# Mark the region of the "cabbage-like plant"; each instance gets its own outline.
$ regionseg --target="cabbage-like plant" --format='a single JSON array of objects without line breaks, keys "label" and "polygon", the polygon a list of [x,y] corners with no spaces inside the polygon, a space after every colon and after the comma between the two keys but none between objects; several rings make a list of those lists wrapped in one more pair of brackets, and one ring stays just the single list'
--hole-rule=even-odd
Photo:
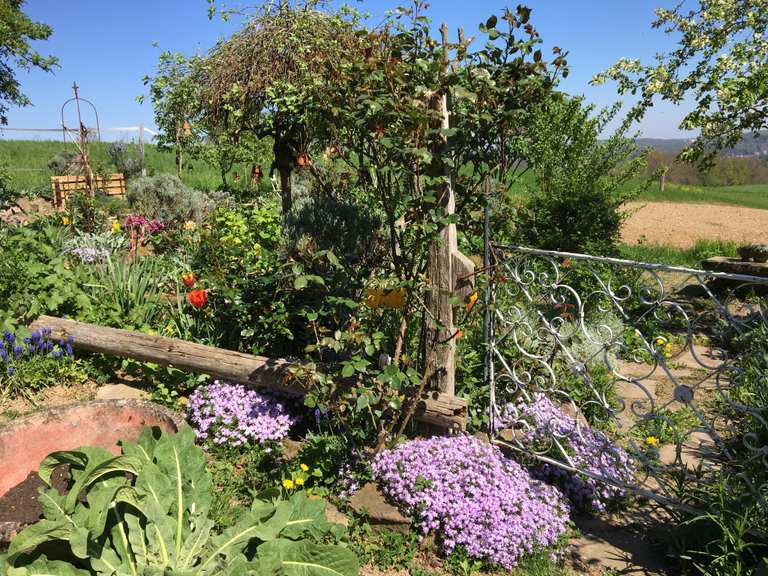
[{"label": "cabbage-like plant", "polygon": [[87,448],[50,454],[41,464],[39,475],[48,484],[54,468],[62,464],[69,464],[70,490],[62,496],[52,487],[40,492],[44,519],[22,531],[11,544],[5,558],[0,557],[0,573],[15,576],[59,575],[68,576],[240,576],[276,574],[311,576],[356,576],[359,564],[354,553],[343,545],[323,543],[340,527],[328,523],[324,515],[325,503],[298,493],[289,500],[257,500],[235,525],[218,534],[209,515],[212,486],[204,452],[194,444],[194,432],[185,426],[177,435],[163,434],[157,429],[146,429],[136,442],[121,442],[122,454],[116,456],[101,448]]}]

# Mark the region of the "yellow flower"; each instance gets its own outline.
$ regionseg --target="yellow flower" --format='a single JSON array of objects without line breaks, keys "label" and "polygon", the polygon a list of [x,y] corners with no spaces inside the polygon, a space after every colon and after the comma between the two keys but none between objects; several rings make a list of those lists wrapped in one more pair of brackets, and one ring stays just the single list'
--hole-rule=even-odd
[{"label": "yellow flower", "polygon": [[120,223],[116,220],[114,221],[113,221],[111,226],[113,234],[114,233],[118,233],[121,231],[121,227]]},{"label": "yellow flower", "polygon": [[282,482],[283,487],[287,489],[288,490],[290,490],[294,488],[294,484],[293,480],[289,479],[284,479]]},{"label": "yellow flower", "polygon": [[651,435],[646,438],[646,444],[649,446],[655,446],[659,444],[659,440],[656,436]]},{"label": "yellow flower", "polygon": [[188,231],[195,231],[197,227],[197,226],[196,222],[192,220],[189,220],[184,223],[184,229]]},{"label": "yellow flower", "polygon": [[297,477],[295,481],[295,484],[298,486],[303,486],[305,482],[304,478],[300,477]]},{"label": "yellow flower", "polygon": [[467,313],[471,312],[473,308],[479,297],[477,291],[475,291],[471,293],[467,299],[465,308]]},{"label": "yellow flower", "polygon": [[660,346],[664,344],[664,339],[660,337],[657,337],[656,342],[656,344]]},{"label": "yellow flower", "polygon": [[301,470],[305,472],[307,472],[309,471],[309,467],[306,464],[302,463],[300,465]]},{"label": "yellow flower", "polygon": [[62,222],[64,226],[69,225],[70,221],[68,217],[64,216],[62,219]]}]

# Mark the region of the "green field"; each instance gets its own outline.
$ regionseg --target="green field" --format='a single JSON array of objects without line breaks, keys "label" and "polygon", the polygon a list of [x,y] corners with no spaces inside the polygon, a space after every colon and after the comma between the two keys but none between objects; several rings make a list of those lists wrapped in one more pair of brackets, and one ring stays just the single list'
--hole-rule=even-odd
[{"label": "green field", "polygon": [[[0,140],[0,164],[9,167],[14,187],[20,191],[47,190],[50,186],[51,171],[47,167],[48,160],[63,150],[74,150],[74,145],[56,141]],[[768,184],[715,187],[699,187],[668,183],[664,192],[660,192],[658,184],[652,184],[637,200],[650,201],[727,204],[768,210]],[[182,178],[188,185],[205,190],[220,188],[222,184],[219,169],[203,161],[187,161]],[[148,174],[175,173],[175,164],[173,152],[159,150],[155,145],[147,144],[145,150]],[[107,143],[94,143],[91,148],[91,155],[96,164],[108,165]],[[250,172],[250,166],[237,165],[229,172],[228,181],[236,172],[244,177]],[[524,195],[523,188],[531,183],[530,174],[520,180],[519,192],[513,194],[516,198]],[[261,160],[263,166],[268,162]]]},{"label": "green field", "polygon": [[[75,146],[70,143],[65,144],[61,141],[0,140],[0,165],[6,166],[9,170],[14,188],[19,191],[37,192],[50,189],[50,177],[52,173],[47,166],[48,161],[57,154],[65,150],[75,151]],[[185,168],[181,178],[185,183],[198,189],[209,190],[221,188],[222,184],[219,168],[202,161],[185,161]],[[174,174],[176,170],[173,152],[159,150],[155,145],[147,144],[145,148],[145,158],[147,170],[150,175],[165,173]],[[102,165],[108,172],[112,167],[107,152],[110,143],[95,143],[90,146],[90,154],[96,170]],[[235,165],[230,172],[228,179],[237,172],[244,178],[250,173],[250,166]]]},{"label": "green field", "polygon": [[663,202],[700,203],[723,204],[762,209],[768,209],[768,184],[758,184],[731,186],[714,186],[710,187],[682,185],[667,183],[663,194],[656,183],[639,196],[639,200]]}]

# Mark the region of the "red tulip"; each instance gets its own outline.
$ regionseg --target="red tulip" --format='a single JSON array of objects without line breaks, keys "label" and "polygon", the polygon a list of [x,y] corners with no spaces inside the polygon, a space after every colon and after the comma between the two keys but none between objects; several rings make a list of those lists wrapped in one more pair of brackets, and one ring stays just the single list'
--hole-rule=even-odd
[{"label": "red tulip", "polygon": [[184,285],[188,288],[190,288],[194,286],[196,282],[196,278],[194,273],[190,272],[182,275],[181,278]]},{"label": "red tulip", "polygon": [[187,294],[187,300],[194,308],[200,309],[204,307],[207,301],[207,291],[204,289],[197,290],[193,290]]}]

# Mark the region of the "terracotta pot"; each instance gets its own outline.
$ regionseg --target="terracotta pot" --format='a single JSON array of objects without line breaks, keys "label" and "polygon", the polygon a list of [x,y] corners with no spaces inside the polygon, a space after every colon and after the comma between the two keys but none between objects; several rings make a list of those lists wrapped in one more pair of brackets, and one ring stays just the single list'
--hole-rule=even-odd
[{"label": "terracotta pot", "polygon": [[102,447],[116,454],[120,454],[120,448],[117,444],[118,440],[135,440],[145,426],[157,426],[168,432],[176,432],[184,421],[180,415],[152,402],[136,400],[96,400],[65,405],[43,410],[15,420],[0,429],[0,498],[13,487],[25,480],[29,473],[37,470],[42,460],[51,452],[74,449],[83,446]]}]

